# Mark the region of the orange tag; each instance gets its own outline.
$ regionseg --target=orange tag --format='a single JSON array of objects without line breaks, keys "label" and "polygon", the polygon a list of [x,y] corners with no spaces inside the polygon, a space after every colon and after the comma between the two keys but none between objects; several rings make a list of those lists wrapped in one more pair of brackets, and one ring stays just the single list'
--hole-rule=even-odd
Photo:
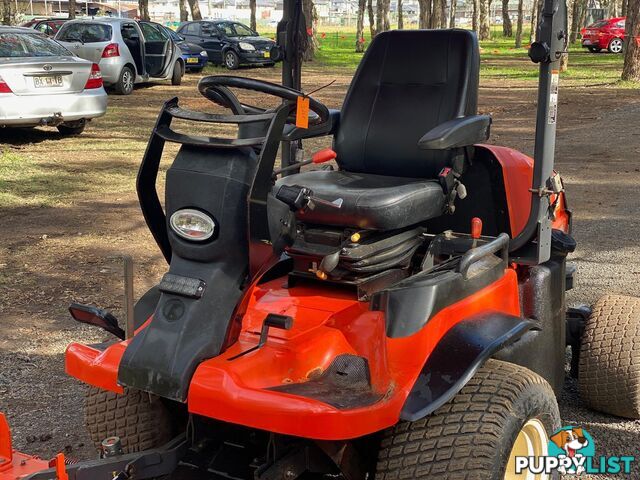
[{"label": "orange tag", "polygon": [[309,118],[309,97],[297,97],[296,120],[296,127],[306,129],[308,128]]}]

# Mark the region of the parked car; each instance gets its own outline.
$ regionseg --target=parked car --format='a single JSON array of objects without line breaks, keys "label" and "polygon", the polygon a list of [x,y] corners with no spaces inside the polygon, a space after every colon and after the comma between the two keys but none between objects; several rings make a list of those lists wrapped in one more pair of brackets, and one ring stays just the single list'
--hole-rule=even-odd
[{"label": "parked car", "polygon": [[73,20],[64,24],[54,39],[78,56],[99,64],[105,84],[114,88],[118,94],[127,95],[132,93],[135,84],[159,80],[171,80],[173,85],[180,85],[184,70],[184,64],[180,50],[162,26],[153,23],[122,18],[106,18]]},{"label": "parked car", "polygon": [[104,89],[100,68],[96,63],[78,58],[62,46],[44,35],[29,28],[0,26],[0,127],[28,127],[41,125],[56,126],[60,133],[68,135],[79,134],[84,130],[87,121],[105,114],[107,106],[107,95]]},{"label": "parked car", "polygon": [[21,26],[34,29],[50,37],[54,37],[63,24],[68,21],[67,19],[45,18],[36,18],[23,23]]},{"label": "parked car", "polygon": [[182,58],[184,62],[186,71],[189,72],[198,73],[202,71],[208,62],[208,56],[207,51],[203,49],[200,45],[188,42],[179,34],[173,30],[164,27],[169,34],[180,49],[182,53]]},{"label": "parked car", "polygon": [[623,48],[623,41],[625,33],[625,17],[618,17],[614,18],[600,20],[586,27],[581,30],[582,40],[582,46],[586,48],[593,53],[597,53],[604,49],[616,54],[621,53]]},{"label": "parked car", "polygon": [[206,50],[210,61],[217,64],[222,64],[231,70],[236,69],[241,65],[268,65],[272,66],[276,63],[272,58],[271,50],[275,45],[274,41],[264,37],[260,37],[258,33],[240,22],[224,21],[200,21],[186,22],[179,27],[177,31],[186,41],[198,44]]}]

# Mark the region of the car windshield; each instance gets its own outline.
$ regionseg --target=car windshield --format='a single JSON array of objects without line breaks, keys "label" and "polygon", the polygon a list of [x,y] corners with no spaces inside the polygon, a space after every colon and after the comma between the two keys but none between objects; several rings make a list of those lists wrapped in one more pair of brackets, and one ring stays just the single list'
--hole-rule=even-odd
[{"label": "car windshield", "polygon": [[218,24],[218,28],[224,31],[225,35],[231,37],[240,37],[253,36],[258,35],[248,27],[242,24],[238,23],[222,23]]},{"label": "car windshield", "polygon": [[66,56],[71,54],[67,49],[54,41],[39,34],[21,33],[0,33],[0,57],[9,57],[13,58],[26,57]]}]

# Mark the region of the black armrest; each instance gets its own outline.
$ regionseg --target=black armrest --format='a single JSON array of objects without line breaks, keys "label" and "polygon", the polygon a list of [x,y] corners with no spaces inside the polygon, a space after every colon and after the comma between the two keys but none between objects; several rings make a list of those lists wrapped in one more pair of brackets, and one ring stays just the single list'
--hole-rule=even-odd
[{"label": "black armrest", "polygon": [[429,150],[445,150],[469,146],[486,141],[489,137],[491,121],[491,117],[487,115],[473,115],[454,119],[443,123],[435,127],[423,136],[418,143],[420,149]]},{"label": "black armrest", "polygon": [[302,139],[311,138],[335,134],[339,125],[341,110],[329,109],[329,121],[323,124],[315,126],[311,125],[306,129],[299,128],[289,124],[285,126],[282,139],[285,141],[292,141]]}]

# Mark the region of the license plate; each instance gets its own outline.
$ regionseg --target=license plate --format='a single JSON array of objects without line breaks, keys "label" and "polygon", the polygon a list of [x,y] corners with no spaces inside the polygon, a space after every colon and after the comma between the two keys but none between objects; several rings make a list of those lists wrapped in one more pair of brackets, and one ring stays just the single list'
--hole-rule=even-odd
[{"label": "license plate", "polygon": [[583,41],[583,45],[591,45],[592,42],[590,41],[592,40],[584,39]]},{"label": "license plate", "polygon": [[37,88],[60,87],[63,86],[62,75],[51,75],[49,76],[39,76],[33,77],[34,81],[34,86]]},{"label": "license plate", "polygon": [[190,57],[191,58],[187,58],[187,63],[198,63],[199,61],[199,59],[198,58]]},{"label": "license plate", "polygon": [[263,53],[264,58],[270,58],[270,52],[268,51],[264,52]]}]

